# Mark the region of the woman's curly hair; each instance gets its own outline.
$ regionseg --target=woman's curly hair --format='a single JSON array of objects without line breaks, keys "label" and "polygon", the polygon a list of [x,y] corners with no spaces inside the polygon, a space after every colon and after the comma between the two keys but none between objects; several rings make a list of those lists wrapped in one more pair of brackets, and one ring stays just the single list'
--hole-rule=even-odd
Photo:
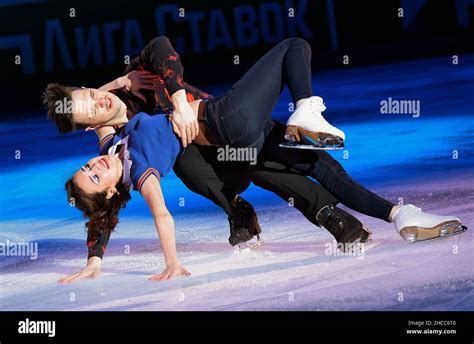
[{"label": "woman's curly hair", "polygon": [[130,193],[127,186],[121,183],[116,186],[117,192],[109,199],[106,198],[107,193],[105,191],[88,194],[83,191],[72,178],[65,183],[68,199],[77,208],[83,212],[84,217],[90,220],[85,224],[89,234],[96,236],[102,233],[110,234],[119,222],[119,218],[118,214],[120,209],[126,207],[126,203],[131,199]]}]

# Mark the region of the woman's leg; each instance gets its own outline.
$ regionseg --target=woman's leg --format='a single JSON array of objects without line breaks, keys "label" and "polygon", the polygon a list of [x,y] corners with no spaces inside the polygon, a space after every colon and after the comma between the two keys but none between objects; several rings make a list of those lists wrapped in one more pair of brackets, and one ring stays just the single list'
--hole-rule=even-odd
[{"label": "woman's leg", "polygon": [[304,39],[296,38],[291,38],[283,41],[274,47],[258,60],[244,75],[240,80],[235,83],[226,93],[229,105],[242,107],[260,117],[264,120],[269,117],[280,96],[281,92],[287,84],[295,105],[298,100],[312,96],[311,75],[311,49],[308,43]]},{"label": "woman's leg", "polygon": [[234,84],[223,96],[210,100],[206,106],[206,117],[208,121],[212,121],[210,128],[216,128],[220,137],[225,143],[237,147],[254,147],[261,148],[266,134],[271,128],[271,113],[279,98],[283,87],[287,85],[295,103],[300,99],[312,97],[311,80],[311,50],[309,45],[304,39],[292,38],[283,41],[269,51],[252,66],[239,81]]}]

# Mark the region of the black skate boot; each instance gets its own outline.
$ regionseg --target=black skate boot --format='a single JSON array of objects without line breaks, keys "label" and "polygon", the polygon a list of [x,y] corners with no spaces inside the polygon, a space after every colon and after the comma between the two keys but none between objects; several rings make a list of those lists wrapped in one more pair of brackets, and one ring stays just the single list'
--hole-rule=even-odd
[{"label": "black skate boot", "polygon": [[[259,246],[261,242],[260,236],[261,230],[256,213],[252,205],[239,196],[236,199],[236,206],[233,210],[231,215],[228,217],[230,228],[230,233],[229,242],[235,249],[253,248]],[[257,243],[249,244],[248,242],[256,236],[257,238]]]},{"label": "black skate boot", "polygon": [[372,233],[366,228],[363,225],[360,221],[350,214],[343,210],[338,208],[333,205],[328,205],[320,210],[316,216],[316,220],[320,226],[324,226],[335,238],[338,243],[348,244],[363,243],[369,242]]}]

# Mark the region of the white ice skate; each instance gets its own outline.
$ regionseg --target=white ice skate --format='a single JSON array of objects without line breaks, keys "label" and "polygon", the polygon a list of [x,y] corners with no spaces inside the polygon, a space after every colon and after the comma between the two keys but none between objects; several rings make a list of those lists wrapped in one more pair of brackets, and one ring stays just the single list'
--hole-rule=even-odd
[{"label": "white ice skate", "polygon": [[394,215],[393,220],[395,227],[404,240],[410,243],[428,240],[440,237],[445,237],[459,234],[467,230],[467,227],[463,226],[459,218],[452,216],[441,216],[422,212],[420,208],[415,207],[414,205],[409,204],[401,207]]},{"label": "white ice skate", "polygon": [[326,108],[322,98],[317,96],[313,96],[300,101],[295,110],[288,120],[285,135],[286,143],[280,144],[280,147],[288,148],[309,149],[343,149],[345,136],[344,132],[328,123],[321,114]]}]

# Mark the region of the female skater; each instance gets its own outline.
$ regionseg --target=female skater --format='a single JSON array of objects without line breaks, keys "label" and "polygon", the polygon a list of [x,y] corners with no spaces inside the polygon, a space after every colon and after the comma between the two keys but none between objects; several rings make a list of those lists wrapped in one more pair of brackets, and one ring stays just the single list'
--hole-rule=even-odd
[{"label": "female skater", "polygon": [[[188,271],[179,265],[177,260],[173,220],[165,205],[159,180],[167,174],[183,148],[180,142],[173,132],[172,124],[164,116],[150,116],[141,112],[119,129],[109,144],[109,155],[97,157],[88,161],[66,184],[69,197],[74,198],[76,206],[90,219],[87,225],[89,231],[112,231],[118,221],[118,212],[130,198],[128,189],[132,187],[144,196],[153,215],[165,257],[166,268],[164,272],[151,278],[157,280],[168,279],[178,275],[188,275]],[[265,55],[229,90],[222,96],[205,101],[195,101],[190,104],[199,118],[199,133],[195,140],[200,144],[239,147],[261,151],[264,146],[266,137],[272,128],[271,112],[277,101],[283,87],[287,84],[296,106],[295,113],[289,118],[286,136],[306,135],[318,145],[321,138],[326,143],[341,145],[345,134],[327,123],[320,113],[325,109],[321,99],[312,95],[310,79],[310,46],[302,39],[289,39],[280,43]],[[424,213],[411,205],[399,207],[379,198],[373,197],[372,207],[386,214],[386,218],[394,223],[396,228],[405,240],[410,242],[459,233],[463,228],[458,218],[450,216],[438,216]],[[339,180],[342,186],[352,185],[358,192],[360,187],[354,182],[348,181],[345,174]],[[306,173],[316,178],[320,176],[313,168],[301,167]],[[291,155],[288,149],[279,149],[275,147],[276,155]],[[323,185],[339,192],[352,193],[351,189],[340,189],[331,185]],[[354,193],[353,204],[368,194],[368,189],[366,194]],[[328,169],[327,174],[340,172]],[[106,100],[106,106],[111,106],[110,99]],[[338,183],[337,175],[331,182]],[[323,176],[322,183],[328,183]]]}]

